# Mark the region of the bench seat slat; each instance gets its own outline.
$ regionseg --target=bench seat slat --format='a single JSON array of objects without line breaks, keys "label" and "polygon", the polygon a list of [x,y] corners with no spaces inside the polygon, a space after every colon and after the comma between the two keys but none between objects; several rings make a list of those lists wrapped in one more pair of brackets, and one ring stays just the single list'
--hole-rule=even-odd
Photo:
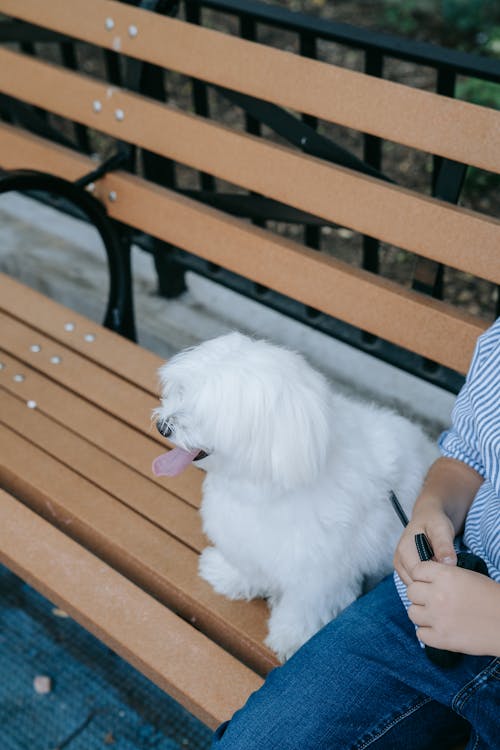
[{"label": "bench seat slat", "polygon": [[[6,49],[0,49],[0,89],[6,93],[124,140],[279,201],[384,241],[493,281],[498,281],[500,274],[499,244],[500,221],[375,179],[250,135],[235,131],[198,116],[181,112],[173,108],[52,65]],[[92,106],[94,99],[103,102],[102,111],[95,113]],[[115,114],[117,107],[125,113],[123,121],[117,121]],[[471,245],[477,249],[473,256],[470,252]]]},{"label": "bench seat slat", "polygon": [[[150,418],[153,407],[158,406],[158,399],[117,376],[124,347],[113,348],[117,338],[116,334],[95,326],[102,350],[107,350],[106,362],[115,372],[100,366],[100,357],[96,354],[96,362],[72,350],[66,348],[60,322],[69,312],[55,302],[47,300],[50,318],[54,314],[48,329],[59,337],[55,342],[35,329],[1,310],[4,305],[9,306],[3,290],[9,288],[13,307],[31,321],[37,321],[38,312],[43,319],[44,297],[0,274],[0,323],[2,331],[1,348],[24,365],[43,374],[47,379],[36,382],[43,387],[44,399],[50,398],[59,419],[76,407],[87,423],[85,428],[88,438],[98,433],[101,446],[107,451],[116,439],[117,424],[104,416],[110,414],[127,429],[120,436],[124,443],[127,435],[133,440],[129,445],[138,444],[138,453],[131,462],[143,461],[140,471],[154,479],[151,470],[152,459],[168,448],[168,444],[151,425]],[[201,481],[200,470],[191,466],[186,475],[156,480],[163,487],[167,487],[197,508],[199,504]],[[129,350],[129,365],[133,358],[141,363],[143,350],[133,345]],[[21,386],[29,398],[40,399],[30,395],[30,380],[26,380]],[[56,394],[49,381],[54,381],[64,388],[62,393]],[[62,363],[56,366],[50,362],[51,355],[59,355]],[[147,446],[144,440],[134,440],[135,430],[147,437]],[[41,352],[31,352],[31,344],[41,345]],[[125,448],[119,448],[116,456],[122,460],[127,457],[121,453]],[[161,359],[154,358],[155,371]],[[84,402],[94,407],[89,412]],[[11,294],[17,288],[17,295]]]},{"label": "bench seat slat", "polygon": [[[376,78],[260,44],[107,0],[72,0],[71,5],[63,5],[55,0],[48,0],[41,6],[38,0],[0,0],[0,11],[92,43],[204,80],[374,135],[489,170],[500,171],[500,115],[492,110]],[[116,24],[113,32],[106,30],[105,20],[111,16]],[[135,25],[139,32],[133,39],[126,32],[130,25]]]},{"label": "bench seat slat", "polygon": [[[155,398],[158,394],[157,368],[164,362],[159,356],[143,348],[123,337],[66,307],[53,301],[45,295],[0,272],[0,308],[44,335],[61,344],[64,348],[83,356],[113,373],[118,374],[121,380],[126,381],[138,387]],[[69,322],[74,325],[74,331],[67,331],[64,326]],[[88,334],[93,335],[94,339],[90,344],[84,337]]]},{"label": "bench seat slat", "polygon": [[[35,400],[40,410],[57,423],[63,424],[76,431],[84,439],[155,484],[156,488],[178,498],[195,509],[199,508],[201,497],[201,485],[204,473],[194,466],[189,467],[178,477],[155,477],[151,471],[152,460],[167,446],[161,445],[148,434],[132,428],[118,418],[71,392],[49,378],[42,375],[22,361],[13,357],[0,348],[0,360],[4,366],[0,373],[0,384],[10,393],[26,403],[30,400]],[[145,504],[141,504],[140,513],[162,525],[162,515],[155,517],[151,515]],[[22,374],[26,377],[21,381],[14,380],[15,374]]]},{"label": "bench seat slat", "polygon": [[[108,176],[98,184],[104,199],[110,190],[116,191],[119,198],[108,206],[111,216],[157,237],[314,307],[462,373],[467,371],[477,336],[487,328],[487,322],[455,310],[450,306],[428,297],[403,289],[399,285],[315,252],[215,210],[136,177],[120,173]],[[42,139],[22,134],[10,127],[0,126],[0,161],[15,167],[30,165],[40,168],[49,164],[54,173],[74,175],[77,168],[70,151],[61,147],[48,147]],[[495,259],[488,272],[496,278],[500,278],[500,260],[495,247]],[[8,147],[23,144],[22,157],[15,156],[13,161],[1,140]],[[309,272],[304,276],[303,267],[305,257]]]},{"label": "bench seat slat", "polygon": [[[149,425],[149,419],[153,407],[157,406],[157,400],[113,373],[97,366],[86,358],[65,348],[57,342],[53,342],[50,338],[11,317],[0,310],[0,327],[2,331],[2,345],[7,351],[41,372],[100,407],[116,415],[127,424],[140,430]],[[49,360],[53,356],[60,356],[61,364],[55,365]],[[41,352],[34,352],[30,349],[33,344],[41,347]]]},{"label": "bench seat slat", "polygon": [[[0,480],[3,486],[91,551],[149,593],[180,614],[257,671],[264,673],[276,664],[275,658],[263,644],[265,634],[266,607],[263,601],[232,602],[214,593],[211,587],[198,576],[196,553],[55,459],[13,430],[0,423]],[[37,413],[30,413],[34,421]]]},{"label": "bench seat slat", "polygon": [[261,678],[120,574],[27,508],[4,491],[0,489],[0,560],[148,677],[211,727],[228,718],[262,682]]},{"label": "bench seat slat", "polygon": [[[43,402],[37,402],[36,419],[23,401],[0,386],[0,400],[1,420],[6,426],[22,435],[28,435],[30,441],[51,456],[82,476],[90,478],[95,485],[199,553],[209,542],[202,533],[198,511],[147,479],[126,465],[113,458],[108,452],[114,448],[111,444],[105,450],[80,437],[82,423],[72,417],[69,427],[43,414]],[[121,426],[115,421],[115,443],[121,441]]]}]

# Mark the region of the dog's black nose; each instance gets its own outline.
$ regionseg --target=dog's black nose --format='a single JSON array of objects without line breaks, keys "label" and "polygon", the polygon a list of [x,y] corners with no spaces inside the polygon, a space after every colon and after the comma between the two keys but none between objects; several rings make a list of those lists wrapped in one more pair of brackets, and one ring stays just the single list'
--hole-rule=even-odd
[{"label": "dog's black nose", "polygon": [[172,433],[172,431],[167,422],[163,421],[157,421],[156,425],[158,430],[162,436],[168,438]]}]

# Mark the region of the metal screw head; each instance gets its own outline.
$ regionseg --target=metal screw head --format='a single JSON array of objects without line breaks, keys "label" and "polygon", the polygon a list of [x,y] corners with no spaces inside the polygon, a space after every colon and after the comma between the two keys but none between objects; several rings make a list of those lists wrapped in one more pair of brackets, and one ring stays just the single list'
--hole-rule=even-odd
[{"label": "metal screw head", "polygon": [[116,191],[110,191],[108,195],[108,197],[109,201],[114,202],[117,200],[117,195]]},{"label": "metal screw head", "polygon": [[22,374],[16,374],[13,376],[13,380],[16,382],[22,382],[25,380],[25,376]]},{"label": "metal screw head", "polygon": [[84,340],[88,342],[94,342],[96,337],[95,336],[94,334],[87,334],[84,336]]},{"label": "metal screw head", "polygon": [[130,25],[128,28],[128,33],[131,38],[133,38],[137,37],[138,33],[138,30],[136,26],[134,25]]},{"label": "metal screw head", "polygon": [[119,108],[115,110],[115,119],[118,121],[123,121],[125,117],[125,115],[124,111],[120,108]]},{"label": "metal screw head", "polygon": [[72,323],[69,322],[64,325],[64,329],[69,332],[73,331],[75,329],[75,325]]},{"label": "metal screw head", "polygon": [[307,136],[303,136],[300,142],[302,146],[305,146],[307,143]]},{"label": "metal screw head", "polygon": [[115,24],[113,19],[111,17],[107,17],[105,21],[105,28],[109,31],[110,31],[114,28]]},{"label": "metal screw head", "polygon": [[41,346],[34,344],[35,345],[31,345],[30,349],[32,352],[37,353],[41,351]]},{"label": "metal screw head", "polygon": [[102,111],[102,103],[98,100],[94,100],[93,103],[93,111],[96,113],[98,113]]},{"label": "metal screw head", "polygon": [[37,405],[36,401],[32,400],[28,400],[26,404],[28,408],[33,409],[34,409],[38,406]]},{"label": "metal screw head", "polygon": [[62,360],[61,357],[56,355],[57,356],[53,356],[50,358],[50,362],[53,364],[60,364]]}]

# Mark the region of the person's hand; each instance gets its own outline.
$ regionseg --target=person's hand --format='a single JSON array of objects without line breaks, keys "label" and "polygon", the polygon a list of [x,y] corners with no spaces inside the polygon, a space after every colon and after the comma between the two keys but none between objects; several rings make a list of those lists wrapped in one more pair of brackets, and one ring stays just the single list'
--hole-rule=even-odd
[{"label": "person's hand", "polygon": [[467,513],[484,479],[482,475],[463,462],[442,456],[436,460],[429,470],[422,489],[415,503],[411,519],[400,540],[394,558],[394,566],[403,582],[408,586],[412,581],[411,572],[419,560],[414,538],[416,534],[425,533],[433,549],[435,561],[455,567],[457,559],[453,544],[453,540],[463,527]]},{"label": "person's hand", "polygon": [[430,508],[424,513],[414,515],[400,539],[394,557],[394,566],[402,581],[408,586],[413,581],[412,572],[419,561],[419,558],[415,542],[415,534],[425,533],[434,551],[434,560],[455,567],[457,559],[453,543],[455,531],[452,521],[443,511]]},{"label": "person's hand", "polygon": [[412,604],[408,611],[409,617],[418,628],[417,636],[425,644],[433,647],[467,654],[500,656],[500,585],[482,574],[453,566],[428,561],[416,563],[410,574],[413,582],[408,586],[407,593]]}]

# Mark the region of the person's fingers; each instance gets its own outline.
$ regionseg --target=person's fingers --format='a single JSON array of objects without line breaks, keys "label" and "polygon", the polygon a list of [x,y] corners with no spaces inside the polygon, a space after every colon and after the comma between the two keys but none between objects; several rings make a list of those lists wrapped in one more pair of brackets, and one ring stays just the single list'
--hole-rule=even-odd
[{"label": "person's fingers", "polygon": [[431,526],[426,532],[434,552],[434,556],[435,560],[443,564],[456,565],[457,557],[453,544],[454,538],[454,530],[450,521],[444,517],[442,521],[438,521]]},{"label": "person's fingers", "polygon": [[418,563],[419,559],[417,549],[414,540],[414,536],[413,532],[405,532],[401,538],[394,556],[394,567],[403,582],[408,585],[412,582],[411,572],[414,566]]},{"label": "person's fingers", "polygon": [[435,636],[435,632],[432,626],[426,626],[422,625],[417,627],[416,634],[419,640],[425,645],[436,645],[434,640]]},{"label": "person's fingers", "polygon": [[412,581],[416,582],[421,581],[419,582],[430,583],[435,579],[436,574],[439,570],[439,563],[430,560],[423,562],[419,562],[412,568],[411,573]]},{"label": "person's fingers", "polygon": [[409,584],[407,590],[407,595],[412,604],[425,606],[427,599],[427,584],[420,581],[416,581]]},{"label": "person's fingers", "polygon": [[412,579],[409,573],[405,568],[399,567],[400,568],[396,568],[396,573],[397,572],[400,578],[407,587],[412,583]]},{"label": "person's fingers", "polygon": [[408,609],[408,615],[413,624],[420,628],[423,627],[430,627],[431,623],[428,612],[425,607],[420,605],[412,604]]},{"label": "person's fingers", "polygon": [[414,560],[410,557],[409,561],[404,555],[397,553],[394,558],[394,567],[399,576],[406,586],[412,583],[411,571],[415,565],[418,560]]}]

